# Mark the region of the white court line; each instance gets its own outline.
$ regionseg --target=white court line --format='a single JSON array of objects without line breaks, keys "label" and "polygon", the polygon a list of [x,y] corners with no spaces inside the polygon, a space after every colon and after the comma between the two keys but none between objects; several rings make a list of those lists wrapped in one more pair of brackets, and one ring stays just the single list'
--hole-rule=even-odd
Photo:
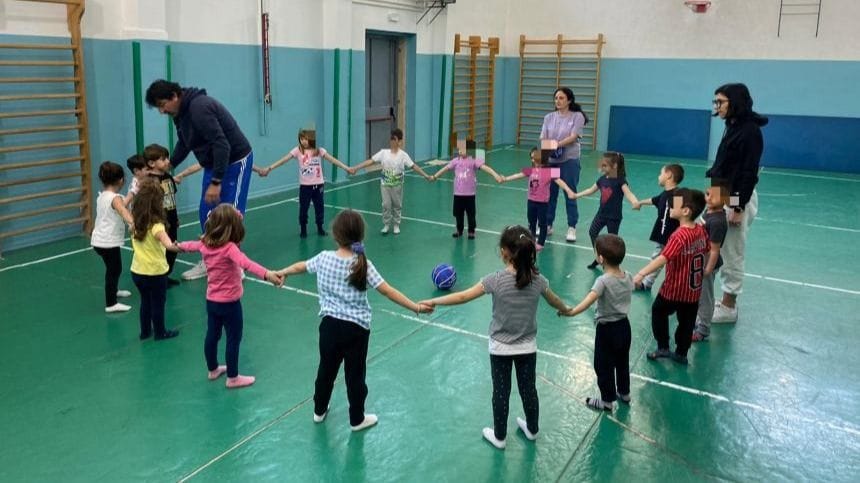
[{"label": "white court line", "polygon": [[[855,295],[860,295],[860,291],[785,279],[749,273],[745,273],[745,276],[770,281],[792,285],[825,290]],[[453,228],[454,224],[413,217],[402,216],[403,220],[415,221],[422,223]],[[343,210],[348,209],[361,213],[381,217],[382,213],[338,205],[324,204],[325,207]],[[589,251],[593,251],[591,247],[547,240],[546,244]],[[82,252],[89,249],[80,249],[72,252],[68,252],[44,259],[28,262],[26,265],[30,265]],[[339,190],[374,181],[378,179],[371,179],[354,184],[342,186],[331,191]],[[651,257],[629,253],[625,257],[651,261]],[[277,202],[271,203],[266,207],[297,201],[296,197]],[[478,228],[477,232],[500,235],[500,232]],[[23,264],[3,268],[0,272],[23,266]]]},{"label": "white court line", "polygon": [[847,228],[827,225],[813,224],[798,222],[791,221],[787,220],[773,220],[756,216],[755,221],[762,221],[772,223],[785,224],[799,226],[803,226],[824,229],[836,231],[842,231],[854,233],[860,233],[860,229]]},{"label": "white court line", "polygon": [[[775,411],[756,404],[727,397],[722,395],[656,379],[645,375],[631,373],[630,377],[644,382],[661,386],[682,392],[718,401],[732,404],[740,407],[773,414]],[[424,320],[416,316],[406,314],[388,309],[376,309],[379,311],[421,324],[438,328],[448,331],[488,341],[488,335],[475,332],[430,320]],[[860,437],[860,430],[847,423],[842,425],[800,416],[790,416],[796,419],[854,435]],[[538,349],[539,354],[568,362],[591,369],[592,365],[569,356],[544,350]],[[318,293],[284,285],[282,289],[313,297],[318,297]],[[269,282],[249,277],[244,280],[271,286]]]},{"label": "white court line", "polygon": [[71,255],[88,251],[92,251],[92,247],[88,247],[79,249],[36,260],[6,267],[0,269],[0,273],[7,271],[12,269],[25,267],[61,258]]}]

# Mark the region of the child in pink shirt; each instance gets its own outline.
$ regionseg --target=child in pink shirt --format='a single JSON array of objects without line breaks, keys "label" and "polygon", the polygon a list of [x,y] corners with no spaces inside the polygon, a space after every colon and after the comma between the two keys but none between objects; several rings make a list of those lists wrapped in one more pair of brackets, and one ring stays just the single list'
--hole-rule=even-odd
[{"label": "child in pink shirt", "polygon": [[[282,277],[252,261],[241,252],[238,245],[244,237],[244,228],[240,214],[231,204],[223,203],[212,210],[205,224],[204,233],[199,241],[179,243],[179,247],[184,251],[201,253],[207,268],[208,279],[206,296],[207,302],[208,326],[204,346],[204,352],[209,372],[208,380],[218,379],[223,372],[227,373],[226,388],[237,388],[252,385],[256,379],[252,376],[239,375],[238,370],[239,347],[243,329],[243,318],[240,300],[243,294],[242,275],[245,270],[278,286],[284,282]],[[218,364],[217,353],[217,345],[223,329],[226,333],[226,366]]]},{"label": "child in pink shirt", "polygon": [[328,235],[324,228],[324,178],[322,160],[325,159],[351,174],[355,174],[355,169],[349,167],[331,155],[323,148],[317,148],[315,141],[315,131],[309,130],[300,130],[298,136],[299,145],[291,150],[288,154],[268,167],[256,170],[260,176],[265,177],[274,169],[286,163],[292,158],[296,158],[298,162],[300,191],[299,192],[299,211],[300,237],[306,239],[309,207],[313,202],[318,235],[323,236]]},{"label": "child in pink shirt", "polygon": [[497,182],[502,183],[502,177],[485,163],[484,159],[478,159],[474,158],[475,150],[475,141],[458,141],[458,156],[454,158],[430,178],[435,181],[448,170],[454,170],[454,186],[453,215],[456,221],[456,230],[451,236],[458,239],[463,235],[464,223],[464,214],[468,216],[468,239],[474,239],[476,227],[476,189],[477,183],[476,170],[480,169],[493,176]]},{"label": "child in pink shirt", "polygon": [[[570,200],[575,198],[575,192],[560,177],[560,168],[550,168],[546,162],[550,152],[543,152],[537,148],[533,148],[530,153],[532,168],[525,168],[519,173],[504,177],[502,181],[510,181],[527,177],[529,180],[527,213],[529,228],[532,234],[537,240],[536,246],[538,251],[542,250],[545,243],[547,232],[547,216],[550,198],[550,187],[553,182],[564,190]],[[536,234],[536,225],[541,230]]]}]

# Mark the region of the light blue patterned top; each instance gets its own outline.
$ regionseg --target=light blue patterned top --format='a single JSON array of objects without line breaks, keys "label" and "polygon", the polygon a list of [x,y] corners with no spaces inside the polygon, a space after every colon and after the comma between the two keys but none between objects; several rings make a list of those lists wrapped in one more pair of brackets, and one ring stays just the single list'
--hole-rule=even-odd
[{"label": "light blue patterned top", "polygon": [[[349,284],[348,280],[353,264],[357,259],[355,255],[349,258],[342,258],[336,255],[336,251],[323,251],[306,262],[307,272],[317,274],[317,282],[321,317],[330,316],[339,319],[353,322],[370,331],[371,315],[371,309],[367,297],[367,293],[358,290]],[[376,288],[385,282],[372,263],[368,259],[367,276],[368,288]]]}]

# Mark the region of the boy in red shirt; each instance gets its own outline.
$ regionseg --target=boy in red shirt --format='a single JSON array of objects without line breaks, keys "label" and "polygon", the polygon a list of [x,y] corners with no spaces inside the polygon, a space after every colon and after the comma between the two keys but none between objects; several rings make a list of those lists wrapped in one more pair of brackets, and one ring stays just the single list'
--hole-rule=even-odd
[{"label": "boy in red shirt", "polygon": [[[679,221],[680,226],[670,237],[661,254],[640,271],[633,280],[638,285],[649,274],[666,265],[666,277],[652,306],[652,332],[657,342],[657,350],[646,355],[650,360],[667,357],[681,364],[687,364],[687,353],[690,348],[703,281],[706,258],[709,251],[708,235],[702,226],[695,223],[696,218],[701,214],[705,206],[705,195],[700,191],[680,187],[674,194],[670,217]],[[669,351],[669,316],[677,312],[678,326],[675,332],[676,352]]]}]

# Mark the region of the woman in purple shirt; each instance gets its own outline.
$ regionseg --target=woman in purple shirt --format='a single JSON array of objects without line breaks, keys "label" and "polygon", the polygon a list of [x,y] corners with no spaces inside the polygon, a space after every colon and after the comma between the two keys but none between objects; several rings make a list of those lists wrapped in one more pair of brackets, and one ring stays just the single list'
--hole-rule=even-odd
[{"label": "woman in purple shirt", "polygon": [[[580,160],[581,147],[579,139],[588,120],[580,105],[576,103],[573,91],[565,86],[555,90],[554,99],[556,110],[546,115],[544,119],[540,137],[542,147],[546,145],[545,141],[555,141],[559,149],[549,160],[551,166],[560,168],[561,179],[576,192],[581,169]],[[567,222],[568,228],[566,236],[566,242],[576,242],[576,226],[579,217],[576,200],[566,198]],[[559,187],[553,183],[551,187],[547,220],[547,234],[551,234],[556,210]]]}]

